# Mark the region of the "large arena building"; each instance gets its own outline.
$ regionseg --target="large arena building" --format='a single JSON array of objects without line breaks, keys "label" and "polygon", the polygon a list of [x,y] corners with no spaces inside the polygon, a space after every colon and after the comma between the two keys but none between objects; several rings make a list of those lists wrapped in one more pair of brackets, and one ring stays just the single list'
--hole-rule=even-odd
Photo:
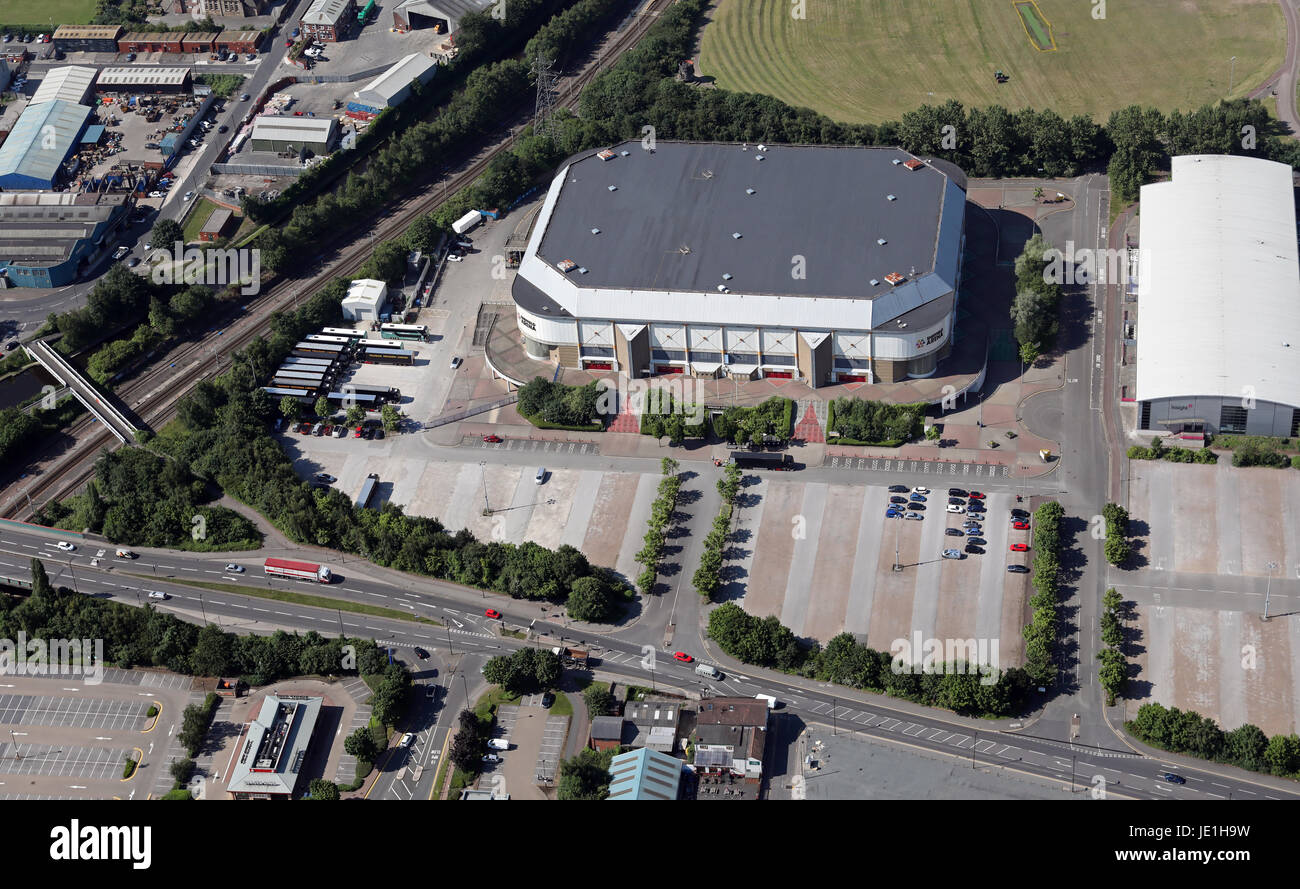
[{"label": "large arena building", "polygon": [[1141,187],[1141,241],[1138,287],[1139,322],[1136,369],[1136,396],[1139,407],[1139,428],[1164,432],[1244,433],[1254,435],[1293,437],[1300,433],[1300,260],[1292,169],[1289,165],[1243,156],[1195,155],[1173,157],[1171,180]]},{"label": "large arena building", "polygon": [[662,374],[794,378],[815,386],[844,382],[893,382],[932,375],[951,348],[964,244],[965,177],[957,167],[885,148],[660,142],[651,150],[634,141],[569,158],[554,179],[533,227],[512,291],[525,349],[533,359],[596,370],[617,370],[633,378]]}]

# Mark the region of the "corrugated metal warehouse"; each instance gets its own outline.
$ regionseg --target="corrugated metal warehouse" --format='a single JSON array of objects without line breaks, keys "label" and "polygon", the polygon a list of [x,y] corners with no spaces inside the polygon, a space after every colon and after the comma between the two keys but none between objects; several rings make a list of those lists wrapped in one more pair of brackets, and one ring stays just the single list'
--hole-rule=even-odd
[{"label": "corrugated metal warehouse", "polygon": [[319,155],[329,154],[338,138],[338,124],[333,118],[311,118],[287,116],[263,115],[255,120],[250,140],[253,151],[299,152],[305,149]]},{"label": "corrugated metal warehouse", "polygon": [[0,148],[0,190],[50,190],[59,178],[60,167],[80,141],[91,112],[88,106],[58,100],[28,106],[19,118],[12,131]]},{"label": "corrugated metal warehouse", "polygon": [[192,87],[191,69],[182,67],[170,68],[151,68],[114,67],[102,69],[96,85],[97,92],[137,92],[154,94],[163,93],[183,93],[190,92]]},{"label": "corrugated metal warehouse", "polygon": [[1283,437],[1300,435],[1300,265],[1292,168],[1285,164],[1246,156],[1194,155],[1172,157],[1170,180],[1143,186],[1140,193],[1141,248],[1138,253],[1138,305],[1136,384],[1140,429],[1174,433],[1231,433]]},{"label": "corrugated metal warehouse", "polygon": [[82,260],[94,253],[96,242],[103,243],[109,230],[121,221],[125,212],[127,195],[88,193],[7,193],[0,193],[0,264],[15,285],[37,287],[58,287],[71,283],[76,279]]},{"label": "corrugated metal warehouse", "polygon": [[62,101],[78,104],[88,104],[92,98],[97,69],[85,66],[63,66],[49,70],[41,81],[29,104],[34,105],[50,101]]},{"label": "corrugated metal warehouse", "polygon": [[52,40],[56,49],[65,52],[95,52],[118,53],[118,42],[125,30],[119,25],[62,25],[54,31]]},{"label": "corrugated metal warehouse", "polygon": [[404,57],[381,75],[355,94],[357,104],[379,111],[399,105],[410,96],[412,82],[428,83],[437,71],[437,64],[430,58],[420,53],[414,53]]},{"label": "corrugated metal warehouse", "polygon": [[393,13],[394,27],[401,31],[418,30],[431,28],[437,33],[447,34],[457,30],[461,18],[470,13],[482,11],[492,5],[495,0],[405,0],[398,4]]}]

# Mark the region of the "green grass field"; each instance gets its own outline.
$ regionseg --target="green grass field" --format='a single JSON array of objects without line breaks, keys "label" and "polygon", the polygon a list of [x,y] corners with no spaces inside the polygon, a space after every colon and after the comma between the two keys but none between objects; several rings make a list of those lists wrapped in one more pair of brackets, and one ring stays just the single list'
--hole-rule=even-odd
[{"label": "green grass field", "polygon": [[[1037,0],[1038,8],[1051,24],[1057,51],[1036,51],[1010,0],[818,0],[806,3],[807,19],[793,20],[791,0],[720,0],[703,34],[696,72],[727,89],[770,94],[793,105],[810,107],[844,123],[897,120],[906,110],[955,98],[969,107],[999,104],[1009,108],[1053,109],[1065,116],[1088,112],[1101,122],[1115,109],[1136,103],[1168,110],[1194,108],[1228,94],[1231,56],[1237,56],[1231,94],[1240,98],[1262,84],[1283,61],[1286,27],[1276,0],[1146,0],[1108,3],[1105,20],[1092,20],[1092,3],[1075,0]],[[1001,69],[1010,81],[998,86],[992,74]]]},{"label": "green grass field", "polygon": [[0,7],[0,23],[8,25],[27,25],[35,27],[48,27],[51,22],[56,26],[62,24],[89,24],[96,13],[96,4],[95,0],[21,0],[6,0]]}]

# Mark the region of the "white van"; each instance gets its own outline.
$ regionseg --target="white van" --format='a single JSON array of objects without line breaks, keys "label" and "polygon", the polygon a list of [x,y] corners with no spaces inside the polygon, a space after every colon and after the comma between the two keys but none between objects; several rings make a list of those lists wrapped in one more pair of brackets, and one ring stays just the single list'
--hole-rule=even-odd
[{"label": "white van", "polygon": [[755,699],[765,701],[767,705],[767,710],[775,710],[777,706],[777,700],[774,696],[762,694],[755,695]]},{"label": "white van", "polygon": [[717,668],[712,665],[704,663],[699,663],[695,669],[695,673],[713,679],[720,679],[721,675]]},{"label": "white van", "polygon": [[505,751],[509,750],[509,740],[505,738],[495,738],[487,740],[487,746],[492,749]]},{"label": "white van", "polygon": [[539,467],[535,477],[535,483],[539,485],[543,484],[546,476],[546,469],[543,467]]}]

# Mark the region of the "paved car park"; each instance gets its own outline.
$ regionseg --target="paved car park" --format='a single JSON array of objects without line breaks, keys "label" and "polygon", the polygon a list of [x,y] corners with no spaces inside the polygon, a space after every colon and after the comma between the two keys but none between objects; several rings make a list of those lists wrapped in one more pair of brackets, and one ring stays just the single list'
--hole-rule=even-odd
[{"label": "paved car park", "polygon": [[[757,616],[775,615],[797,635],[825,641],[846,630],[877,649],[888,650],[893,639],[911,639],[918,630],[927,639],[998,639],[1001,664],[1019,663],[1023,650],[1024,603],[1029,591],[1028,575],[1008,573],[1007,565],[1026,564],[1029,553],[1009,552],[1011,543],[1029,543],[1031,532],[1012,530],[1008,511],[1016,505],[1013,493],[988,493],[980,532],[984,554],[966,554],[965,544],[974,535],[948,536],[944,528],[961,529],[969,515],[946,512],[948,480],[932,480],[937,487],[926,495],[924,520],[885,518],[892,494],[886,487],[779,481],[755,476],[743,490],[737,522],[739,530],[723,591]],[[940,554],[947,548],[959,549],[961,559],[944,559]],[[896,558],[903,570],[893,571]]]},{"label": "paved car park", "polygon": [[0,725],[54,726],[106,730],[140,730],[145,726],[146,714],[151,702],[144,699],[133,701],[116,701],[88,698],[76,698],[42,695],[2,694],[0,698]]},{"label": "paved car park", "polygon": [[[1130,656],[1140,669],[1137,691],[1126,703],[1130,719],[1141,705],[1152,701],[1201,713],[1228,729],[1250,722],[1269,734],[1293,732],[1300,715],[1300,624],[1293,618],[1300,587],[1300,476],[1293,469],[1233,468],[1225,458],[1215,465],[1177,464],[1161,461],[1130,462],[1129,510],[1135,557],[1127,570],[1111,570],[1107,582],[1136,605],[1128,636],[1135,641]],[[1271,613],[1279,619],[1261,621],[1266,594],[1271,595]]]}]

